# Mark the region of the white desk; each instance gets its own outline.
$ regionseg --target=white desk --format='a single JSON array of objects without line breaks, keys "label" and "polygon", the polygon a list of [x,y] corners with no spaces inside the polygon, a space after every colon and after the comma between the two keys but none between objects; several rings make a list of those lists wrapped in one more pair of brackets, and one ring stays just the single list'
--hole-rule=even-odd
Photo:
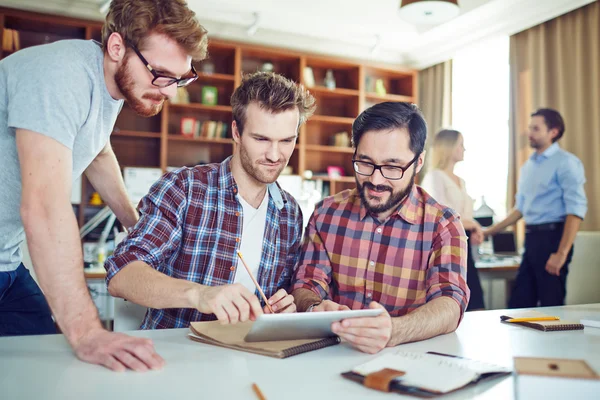
[{"label": "white desk", "polygon": [[[359,353],[343,344],[281,360],[195,343],[186,338],[187,329],[156,331],[137,331],[135,335],[152,338],[159,353],[166,359],[167,365],[163,370],[146,373],[114,373],[97,366],[86,364],[76,360],[61,335],[29,337],[0,338],[0,398],[9,400],[28,399],[111,399],[256,399],[251,389],[251,383],[256,382],[262,389],[267,399],[396,399],[400,395],[375,392],[343,378],[339,374],[376,356]],[[512,367],[512,356],[541,356],[585,359],[595,371],[600,372],[600,329],[587,328],[583,331],[555,332],[542,332],[518,326],[508,326],[499,322],[502,310],[467,313],[457,332],[428,340],[396,347],[409,351],[434,351],[460,355]],[[474,398],[513,399],[513,377],[506,377],[451,394],[443,399],[469,399]],[[577,321],[584,316],[600,316],[600,304],[545,308],[544,312]]]}]

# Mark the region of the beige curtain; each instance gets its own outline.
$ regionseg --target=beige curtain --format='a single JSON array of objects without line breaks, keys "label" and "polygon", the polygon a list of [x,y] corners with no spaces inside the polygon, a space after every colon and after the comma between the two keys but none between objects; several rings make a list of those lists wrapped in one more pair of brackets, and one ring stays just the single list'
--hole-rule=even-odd
[{"label": "beige curtain", "polygon": [[511,95],[509,175],[508,190],[508,206],[513,207],[520,166],[526,161],[532,151],[525,136],[531,113],[541,107],[553,107],[563,115],[566,127],[564,135],[559,141],[560,146],[580,158],[584,165],[587,182],[585,188],[588,200],[588,211],[581,230],[600,230],[600,2],[596,2],[512,36],[510,40]]},{"label": "beige curtain", "polygon": [[[452,61],[450,60],[419,71],[418,75],[419,81],[419,106],[423,113],[428,126],[428,134],[425,149],[429,149],[429,145],[435,134],[441,129],[450,126],[452,121]],[[430,157],[426,157],[425,163],[424,167],[419,175],[420,180],[424,177],[427,171]]]}]

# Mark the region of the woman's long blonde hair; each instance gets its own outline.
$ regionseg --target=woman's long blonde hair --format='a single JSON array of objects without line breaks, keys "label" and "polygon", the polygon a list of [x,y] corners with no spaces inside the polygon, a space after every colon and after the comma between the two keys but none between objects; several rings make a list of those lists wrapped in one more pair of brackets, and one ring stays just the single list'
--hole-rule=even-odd
[{"label": "woman's long blonde hair", "polygon": [[452,154],[458,142],[458,140],[461,134],[458,130],[445,129],[438,132],[435,136],[431,147],[432,153],[432,164],[433,168],[444,169],[450,164]]}]

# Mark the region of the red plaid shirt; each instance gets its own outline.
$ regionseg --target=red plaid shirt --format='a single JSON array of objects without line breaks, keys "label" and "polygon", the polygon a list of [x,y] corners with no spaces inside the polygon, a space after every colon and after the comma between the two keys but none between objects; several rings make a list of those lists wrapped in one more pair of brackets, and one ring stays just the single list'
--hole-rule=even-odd
[{"label": "red plaid shirt", "polygon": [[439,204],[421,188],[416,185],[395,213],[381,223],[367,212],[356,189],[344,191],[322,201],[316,208],[309,221],[305,235],[292,289],[305,288],[313,291],[321,297],[355,309],[367,308],[370,301],[377,301],[385,307],[392,317],[403,316],[439,296],[446,296],[455,300],[463,313],[468,303],[470,292],[466,283],[466,268],[467,240],[465,232],[457,214],[452,210]]}]

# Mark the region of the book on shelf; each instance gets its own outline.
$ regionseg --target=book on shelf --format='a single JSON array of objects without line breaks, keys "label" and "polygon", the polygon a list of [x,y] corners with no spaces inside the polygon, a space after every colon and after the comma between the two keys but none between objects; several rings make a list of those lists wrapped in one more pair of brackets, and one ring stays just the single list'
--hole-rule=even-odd
[{"label": "book on shelf", "polygon": [[208,121],[198,121],[195,132],[194,137],[197,138],[206,138],[210,139],[225,138],[227,135],[227,131],[228,125],[226,122],[218,121],[206,120]]},{"label": "book on shelf", "polygon": [[20,50],[20,36],[19,31],[11,29],[5,28],[3,31],[2,50],[7,52],[11,52]]}]

